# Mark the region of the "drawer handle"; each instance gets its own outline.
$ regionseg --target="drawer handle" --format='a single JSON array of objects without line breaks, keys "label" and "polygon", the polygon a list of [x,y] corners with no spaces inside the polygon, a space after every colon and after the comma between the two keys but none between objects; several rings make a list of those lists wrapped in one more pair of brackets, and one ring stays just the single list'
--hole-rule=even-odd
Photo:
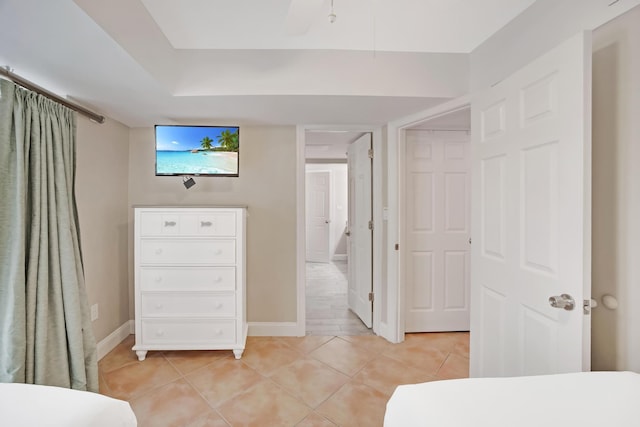
[{"label": "drawer handle", "polygon": [[208,227],[212,226],[212,222],[210,221],[201,221],[201,226],[204,227]]},{"label": "drawer handle", "polygon": [[160,337],[164,335],[164,331],[162,329],[158,329],[157,331],[156,329],[156,336],[159,336]]},{"label": "drawer handle", "polygon": [[218,302],[215,306],[215,309],[218,310],[222,308],[224,304],[222,302]]},{"label": "drawer handle", "polygon": [[165,227],[172,227],[176,226],[176,221],[165,221],[164,224]]},{"label": "drawer handle", "polygon": [[221,329],[217,329],[215,332],[215,335],[219,335],[217,336],[223,335],[223,331]]},{"label": "drawer handle", "polygon": [[222,282],[223,278],[222,280],[222,276],[218,276],[218,277],[214,279],[214,283],[218,283]]},{"label": "drawer handle", "polygon": [[221,255],[223,252],[223,250],[221,249],[217,249],[214,253],[214,255]]},{"label": "drawer handle", "polygon": [[158,283],[162,282],[162,276],[158,276],[157,278],[156,276],[155,282]]},{"label": "drawer handle", "polygon": [[162,248],[159,248],[155,250],[155,254],[158,255],[162,254]]},{"label": "drawer handle", "polygon": [[155,309],[162,310],[163,308],[163,304],[159,303],[157,303],[155,307],[157,308]]}]

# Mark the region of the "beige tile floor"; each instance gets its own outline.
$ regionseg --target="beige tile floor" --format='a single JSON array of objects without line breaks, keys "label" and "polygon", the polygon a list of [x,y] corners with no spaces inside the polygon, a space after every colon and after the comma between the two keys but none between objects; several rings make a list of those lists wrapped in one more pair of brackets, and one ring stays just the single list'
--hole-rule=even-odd
[{"label": "beige tile floor", "polygon": [[356,315],[348,309],[347,298],[348,283],[347,278],[347,261],[342,261],[327,263],[315,263],[307,262],[306,267],[306,330],[308,335],[373,335],[372,331],[366,327]]},{"label": "beige tile floor", "polygon": [[387,401],[397,385],[445,379],[468,377],[469,333],[454,333],[408,334],[404,343],[392,344],[379,337],[354,335],[336,336],[309,335],[305,337],[249,337],[243,359],[235,360],[231,351],[179,351],[149,352],[146,361],[138,362],[131,348],[135,339],[130,336],[99,362],[101,393],[130,402],[141,426],[159,427],[254,426],[266,427],[289,426],[381,426]]}]

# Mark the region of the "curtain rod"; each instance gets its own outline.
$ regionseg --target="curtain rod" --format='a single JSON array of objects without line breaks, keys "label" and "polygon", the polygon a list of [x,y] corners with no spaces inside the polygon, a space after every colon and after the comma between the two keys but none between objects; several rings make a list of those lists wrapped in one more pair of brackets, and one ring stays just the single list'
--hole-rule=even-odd
[{"label": "curtain rod", "polygon": [[105,120],[104,116],[95,113],[77,104],[67,100],[33,83],[19,76],[11,71],[10,67],[6,66],[4,67],[0,67],[0,75],[7,77],[9,79],[15,83],[25,88],[33,91],[57,102],[77,112],[86,116],[91,120],[97,123],[102,124]]}]

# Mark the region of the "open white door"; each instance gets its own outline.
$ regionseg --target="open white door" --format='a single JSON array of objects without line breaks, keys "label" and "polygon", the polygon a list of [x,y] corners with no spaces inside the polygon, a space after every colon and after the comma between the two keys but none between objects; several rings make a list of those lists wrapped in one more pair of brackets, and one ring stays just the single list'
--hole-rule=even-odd
[{"label": "open white door", "polygon": [[329,171],[306,171],[306,260],[309,262],[317,262],[328,263],[330,259],[330,190],[331,180]]},{"label": "open white door", "polygon": [[348,216],[348,306],[363,322],[367,327],[372,328],[372,301],[370,297],[372,290],[372,231],[370,227],[372,216],[372,190],[371,159],[369,155],[371,147],[371,134],[367,133],[348,146],[349,211]]},{"label": "open white door", "polygon": [[[591,103],[591,36],[585,33],[571,38],[496,85],[472,98],[472,188],[471,351],[470,360],[471,376],[509,376],[543,374],[590,370],[590,316],[583,312],[583,300],[590,301]],[[570,295],[576,303],[571,311],[561,295]],[[550,297],[556,297],[557,308],[550,306]]]}]

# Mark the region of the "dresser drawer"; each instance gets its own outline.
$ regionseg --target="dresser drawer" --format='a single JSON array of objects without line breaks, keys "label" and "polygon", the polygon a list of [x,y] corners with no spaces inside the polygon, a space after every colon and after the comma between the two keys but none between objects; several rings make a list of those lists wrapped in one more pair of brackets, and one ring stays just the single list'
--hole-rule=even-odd
[{"label": "dresser drawer", "polygon": [[234,317],[236,313],[236,299],[234,293],[221,293],[217,294],[207,293],[169,293],[165,292],[163,293],[142,293],[141,298],[141,313],[142,317],[161,317],[165,316],[200,317],[205,317],[209,316],[218,317]]},{"label": "dresser drawer", "polygon": [[208,320],[210,319],[195,319],[191,320],[181,319],[170,320],[148,319],[141,319],[142,341],[145,345],[172,344],[184,344],[199,345],[227,343],[232,344],[236,341],[236,321],[232,319]]},{"label": "dresser drawer", "polygon": [[140,235],[144,237],[149,236],[203,236],[232,237],[236,235],[236,216],[235,212],[229,211],[215,212],[199,211],[184,213],[168,211],[169,212],[147,211],[140,212]]},{"label": "dresser drawer", "polygon": [[214,240],[196,239],[141,239],[140,244],[140,264],[176,264],[195,265],[202,264],[234,264],[236,261],[236,242],[232,239],[218,239]]},{"label": "dresser drawer", "polygon": [[232,291],[236,289],[236,268],[231,266],[229,267],[190,267],[141,267],[139,271],[139,282],[141,291],[223,291],[228,290]]}]

